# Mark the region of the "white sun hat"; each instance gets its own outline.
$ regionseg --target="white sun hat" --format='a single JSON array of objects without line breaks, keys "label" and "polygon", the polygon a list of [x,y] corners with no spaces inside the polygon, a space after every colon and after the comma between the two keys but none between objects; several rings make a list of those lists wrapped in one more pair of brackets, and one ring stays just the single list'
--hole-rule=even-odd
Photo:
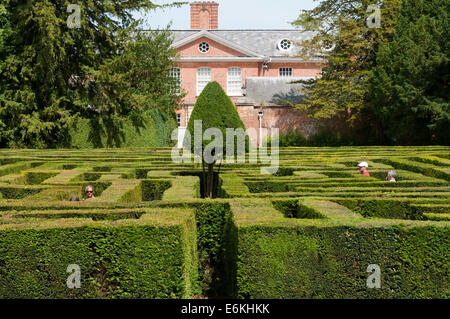
[{"label": "white sun hat", "polygon": [[357,165],[360,167],[368,167],[369,166],[367,162],[362,162]]}]

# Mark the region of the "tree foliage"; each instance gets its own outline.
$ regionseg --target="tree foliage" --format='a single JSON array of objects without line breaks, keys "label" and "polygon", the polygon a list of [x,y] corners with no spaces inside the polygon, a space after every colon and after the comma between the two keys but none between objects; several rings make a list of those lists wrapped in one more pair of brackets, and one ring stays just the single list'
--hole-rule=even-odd
[{"label": "tree foliage", "polygon": [[[207,129],[216,129],[220,131],[222,136],[221,147],[216,148],[217,152],[212,155],[218,158],[223,158],[227,153],[226,141],[234,141],[233,154],[236,154],[237,139],[234,135],[227,139],[228,134],[227,129],[242,129],[242,134],[246,129],[233,103],[223,90],[219,83],[214,81],[207,84],[198,98],[191,115],[187,127],[189,133],[190,139],[185,138],[183,144],[194,150],[194,154],[202,158],[203,168],[205,164],[205,155],[204,150],[210,143],[204,136]],[[213,197],[215,186],[218,180],[214,180],[214,173],[213,169],[216,161],[212,163],[208,163],[208,174],[203,179],[205,183],[204,189],[207,197]],[[202,125],[201,135],[202,149],[195,148],[195,128],[194,130],[195,121],[201,121]],[[248,150],[249,141],[247,136],[245,139],[245,149]],[[211,144],[215,144],[216,140],[212,140]],[[214,138],[217,139],[216,135]]]},{"label": "tree foliage", "polygon": [[370,110],[379,123],[381,137],[385,140],[389,137],[400,143],[407,144],[415,144],[431,142],[448,144],[450,139],[450,130],[449,83],[450,79],[449,66],[449,22],[450,2],[446,0],[404,0],[400,16],[396,25],[393,41],[382,45],[377,56],[377,63],[370,87]]},{"label": "tree foliage", "polygon": [[[295,105],[317,118],[341,117],[351,123],[359,118],[361,110],[365,107],[367,99],[367,84],[371,76],[371,71],[376,62],[376,53],[380,44],[387,42],[392,38],[394,23],[400,7],[400,0],[387,0],[383,1],[365,0],[322,0],[314,9],[303,11],[298,19],[292,23],[306,31],[316,32],[312,39],[301,43],[302,49],[300,55],[308,59],[320,59],[325,62],[321,79],[304,82],[307,87],[305,104]],[[372,27],[366,22],[372,13],[367,11],[369,5],[379,5],[381,12],[381,28]]]},{"label": "tree foliage", "polygon": [[[148,11],[161,7],[145,0],[128,0],[124,1],[92,0],[80,2],[80,28],[69,28],[67,7],[73,1],[63,0],[46,1],[42,0],[5,0],[0,8],[0,52],[2,73],[0,79],[0,146],[33,147],[54,147],[70,144],[68,130],[78,118],[91,118],[92,139],[99,139],[99,135],[107,135],[108,146],[119,145],[122,119],[134,112],[134,119],[139,119],[139,111],[158,107],[168,112],[177,100],[169,91],[164,95],[163,90],[171,83],[166,71],[171,65],[170,58],[175,52],[168,50],[169,43],[164,35],[151,34],[150,39],[136,38],[136,31],[140,21],[133,18],[132,13],[138,10]],[[143,53],[148,49],[148,57]]]}]

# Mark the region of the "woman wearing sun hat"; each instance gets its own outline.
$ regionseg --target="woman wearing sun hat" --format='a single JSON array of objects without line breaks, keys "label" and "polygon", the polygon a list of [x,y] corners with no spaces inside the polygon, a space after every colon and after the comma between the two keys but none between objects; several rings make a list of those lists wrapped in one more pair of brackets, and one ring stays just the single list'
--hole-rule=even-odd
[{"label": "woman wearing sun hat", "polygon": [[359,169],[360,167],[360,172],[364,175],[370,177],[370,175],[368,171],[368,163],[364,161],[358,164]]}]

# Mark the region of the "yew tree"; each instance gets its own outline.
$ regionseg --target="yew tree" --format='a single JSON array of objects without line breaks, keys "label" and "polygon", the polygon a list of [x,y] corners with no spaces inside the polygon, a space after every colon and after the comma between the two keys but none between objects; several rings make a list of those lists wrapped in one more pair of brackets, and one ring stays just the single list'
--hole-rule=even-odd
[{"label": "yew tree", "polygon": [[395,141],[402,144],[417,144],[430,143],[449,144],[450,130],[450,91],[449,84],[450,78],[449,37],[449,22],[450,2],[446,0],[403,0],[402,9],[395,30],[393,41],[381,46],[377,56],[377,65],[369,87],[370,93],[370,112],[375,115],[383,142]]},{"label": "yew tree", "polygon": [[[155,76],[156,70],[167,74],[171,59],[167,57],[167,41],[156,35],[151,35],[151,42],[136,38],[141,20],[134,18],[135,11],[146,12],[162,7],[147,0],[92,0],[80,1],[58,0],[1,0],[0,8],[0,147],[55,147],[68,145],[68,130],[78,118],[91,119],[91,129],[98,134],[107,135],[107,141],[117,141],[123,119],[133,112],[139,117],[138,111],[161,105],[161,92],[154,88],[165,88],[168,81],[167,77]],[[149,92],[147,82],[150,78],[154,90]],[[143,53],[146,49],[147,58]]]},{"label": "yew tree", "polygon": [[[224,157],[231,153],[236,154],[237,144],[245,143],[245,150],[248,151],[249,140],[245,133],[246,129],[233,103],[223,90],[219,83],[214,81],[207,84],[199,96],[193,110],[188,123],[186,136],[183,144],[192,150],[195,155],[201,157],[203,172],[203,186],[205,198],[214,198],[218,182],[220,168]],[[195,129],[195,121],[201,121],[201,131]],[[219,161],[220,163],[219,168],[215,179],[214,166]],[[209,132],[213,132],[209,129],[216,129],[215,131],[218,135],[210,136]],[[227,142],[233,143],[233,147],[226,147]],[[195,140],[201,138],[201,143],[196,145]],[[237,131],[237,135],[233,133]]]}]

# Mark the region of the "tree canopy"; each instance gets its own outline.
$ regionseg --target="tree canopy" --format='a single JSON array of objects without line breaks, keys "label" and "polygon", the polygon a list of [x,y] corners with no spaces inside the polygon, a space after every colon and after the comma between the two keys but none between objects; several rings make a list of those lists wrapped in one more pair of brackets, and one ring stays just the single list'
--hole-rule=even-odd
[{"label": "tree canopy", "polygon": [[[215,189],[217,185],[217,179],[214,178],[214,173],[213,168],[218,159],[221,163],[224,156],[232,154],[227,154],[227,150],[232,150],[233,154],[237,154],[236,151],[238,142],[246,144],[244,150],[248,150],[249,140],[245,133],[246,129],[232,101],[226,94],[220,84],[214,81],[207,84],[201,93],[196,102],[188,123],[186,136],[183,142],[184,145],[194,151],[194,154],[201,157],[203,167],[207,164],[208,168],[208,173],[206,177],[204,168],[203,170],[203,178],[205,194],[206,197],[214,197]],[[201,121],[201,136],[199,137],[195,129],[195,121]],[[222,136],[206,136],[210,129],[216,129],[215,132]],[[244,141],[240,140],[233,131],[241,129],[241,131]],[[195,138],[201,138],[201,148],[196,148]],[[233,148],[227,148],[227,141],[233,144]],[[208,160],[208,154],[211,155],[212,160]],[[226,129],[234,129],[232,132]],[[208,139],[212,139],[211,143]]]},{"label": "tree canopy", "polygon": [[[120,141],[119,135],[123,118],[134,111],[135,119],[139,118],[139,111],[152,108],[159,108],[168,112],[175,107],[178,97],[165,89],[171,82],[168,70],[172,65],[171,58],[175,53],[169,49],[170,42],[167,36],[151,34],[147,40],[136,35],[140,21],[133,18],[132,12],[153,10],[161,7],[145,0],[110,1],[104,0],[80,2],[80,27],[70,27],[67,20],[71,14],[66,11],[70,1],[63,0],[45,1],[5,0],[0,8],[0,49],[2,74],[0,78],[0,147],[47,147],[68,146],[68,129],[79,117],[92,119],[92,135],[107,134],[109,146],[117,145]],[[146,49],[149,57],[143,54]]]},{"label": "tree canopy", "polygon": [[[389,41],[392,36],[395,19],[400,6],[400,0],[375,1],[371,0],[323,0],[314,9],[303,11],[299,18],[293,24],[306,31],[315,31],[313,39],[301,43],[301,56],[308,58],[320,58],[325,62],[321,79],[306,82],[307,86],[306,104],[299,104],[298,107],[306,111],[316,118],[327,118],[339,116],[350,122],[356,120],[365,104],[367,96],[366,87],[371,75],[371,70],[375,65],[378,46],[382,43]],[[380,29],[366,22],[371,14],[367,10],[370,5],[378,5],[382,13]]]},{"label": "tree canopy", "polygon": [[389,137],[401,143],[415,144],[431,142],[436,143],[448,143],[450,136],[450,111],[449,100],[450,90],[448,85],[450,80],[449,63],[449,22],[450,2],[446,0],[404,0],[401,12],[395,28],[395,34],[391,42],[381,45],[377,57],[377,63],[369,90],[369,98],[370,110],[378,120],[383,138]]},{"label": "tree canopy", "polygon": [[[191,140],[191,149],[194,149],[194,125],[195,121],[200,120],[202,121],[202,135],[210,128],[216,128],[221,131],[224,141],[222,151],[225,156],[226,154],[226,147],[225,143],[227,134],[227,129],[237,129],[241,128],[244,132],[246,129],[232,101],[226,94],[218,82],[214,81],[207,84],[201,93],[196,102],[188,123],[187,129],[192,137]],[[208,140],[202,140],[202,146],[203,150],[209,143]],[[196,153],[196,155],[202,156],[202,153]]]},{"label": "tree canopy", "polygon": [[[303,103],[295,106],[316,118],[334,118],[346,121],[354,130],[356,125],[363,130],[365,136],[361,143],[398,144],[449,143],[448,73],[448,22],[449,2],[445,0],[386,0],[382,1],[364,0],[322,0],[314,9],[304,11],[293,24],[305,30],[314,31],[315,35],[312,39],[301,43],[301,57],[323,58],[324,66],[321,78],[302,82],[306,84],[306,97]],[[372,20],[378,14],[378,24],[374,24]]]}]

